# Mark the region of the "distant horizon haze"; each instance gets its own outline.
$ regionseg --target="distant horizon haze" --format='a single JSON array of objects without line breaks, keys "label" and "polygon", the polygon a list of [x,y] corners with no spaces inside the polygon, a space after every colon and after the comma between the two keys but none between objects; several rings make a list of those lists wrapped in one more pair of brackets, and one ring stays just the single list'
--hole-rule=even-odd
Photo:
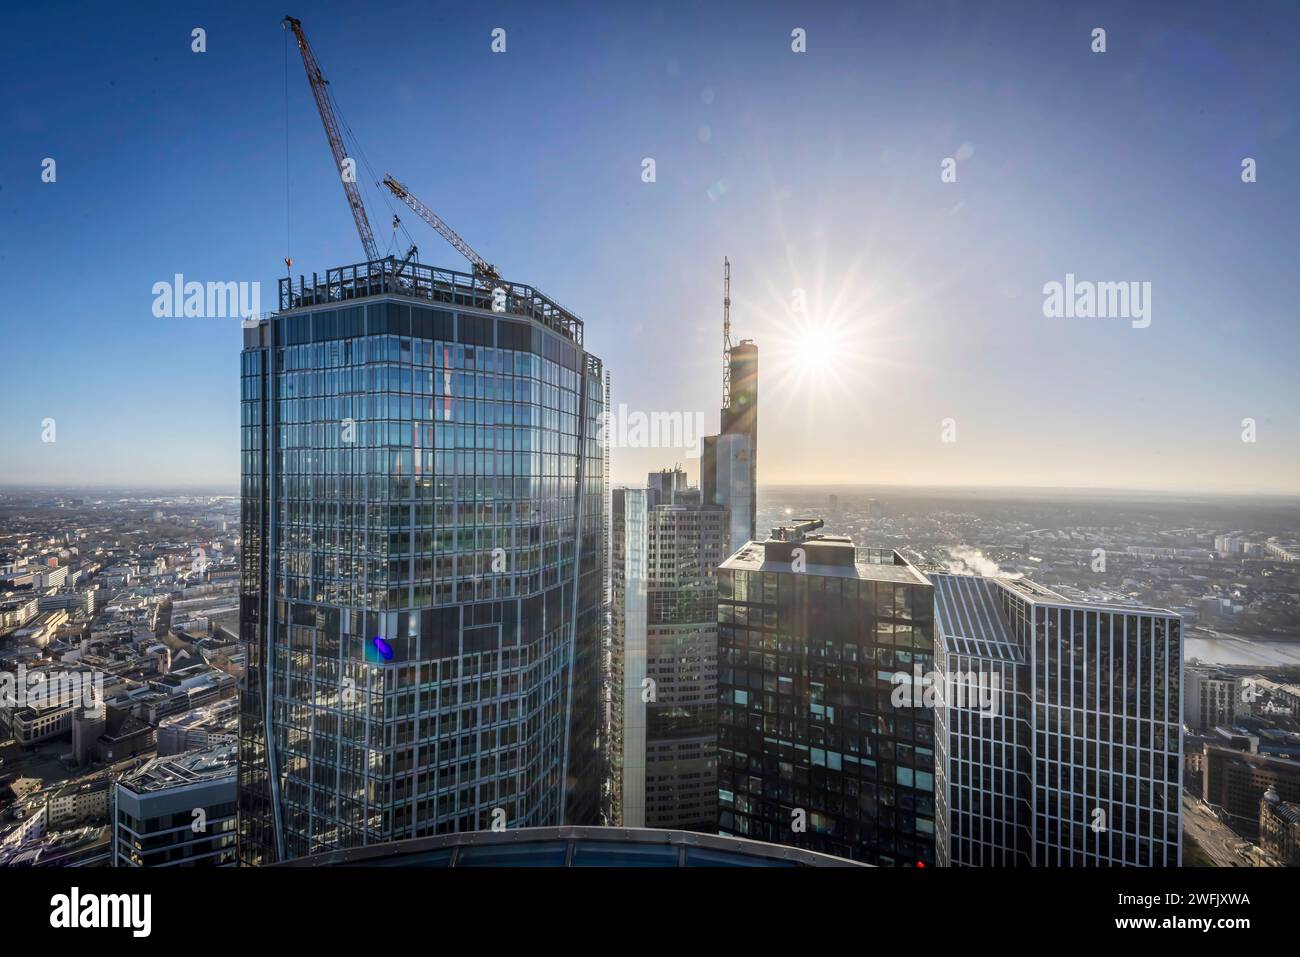
[{"label": "distant horizon haze", "polygon": [[[757,489],[763,493],[790,491],[823,490],[829,494],[841,492],[854,493],[921,495],[926,493],[987,494],[1033,497],[1058,495],[1066,497],[1101,496],[1118,498],[1125,496],[1176,499],[1225,499],[1249,501],[1264,498],[1300,504],[1300,494],[1291,492],[1223,491],[1200,489],[1127,488],[1100,486],[1035,486],[911,484],[847,482],[760,482]],[[29,491],[91,494],[138,492],[156,495],[171,492],[181,495],[205,495],[223,497],[238,497],[241,492],[237,483],[180,483],[112,482],[92,484],[72,484],[64,482],[32,483],[0,482],[0,496]],[[624,482],[612,480],[610,487],[644,487],[644,475],[639,483],[634,479]]]},{"label": "distant horizon haze", "polygon": [[[609,370],[614,408],[690,417],[716,432],[722,397],[723,256],[731,260],[731,337],[759,347],[758,476],[759,486],[860,484],[972,488],[1081,488],[1215,495],[1300,495],[1299,363],[1300,90],[1300,3],[1179,3],[862,5],[854,3],[494,4],[490,10],[408,0],[357,5],[327,0],[301,12],[304,29],[336,101],[380,255],[418,244],[422,263],[468,272],[464,258],[374,180],[390,171],[510,280],[533,285],[583,316],[586,346]],[[165,7],[50,3],[7,10],[0,200],[6,402],[0,421],[0,483],[193,486],[238,480],[240,322],[155,315],[156,289],[177,281],[244,285],[270,310],[287,256],[295,276],[362,261],[362,248],[282,6],[259,0]],[[680,462],[698,482],[699,460],[661,441],[611,450],[614,484],[639,484],[647,473]],[[506,52],[492,52],[493,29],[506,30]],[[192,51],[194,27],[206,30],[206,51]],[[1096,27],[1106,29],[1106,52],[1092,51]],[[792,50],[792,29],[805,32],[805,52]]]}]

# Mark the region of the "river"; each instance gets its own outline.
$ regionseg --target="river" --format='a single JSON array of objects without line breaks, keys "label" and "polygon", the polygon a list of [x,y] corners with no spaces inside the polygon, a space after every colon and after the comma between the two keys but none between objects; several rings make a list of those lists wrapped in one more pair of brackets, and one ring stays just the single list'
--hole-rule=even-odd
[{"label": "river", "polygon": [[1256,641],[1233,636],[1220,632],[1213,632],[1214,638],[1194,637],[1188,636],[1184,643],[1184,661],[1196,658],[1205,663],[1227,665],[1249,665],[1270,666],[1285,665],[1300,666],[1300,641]]}]

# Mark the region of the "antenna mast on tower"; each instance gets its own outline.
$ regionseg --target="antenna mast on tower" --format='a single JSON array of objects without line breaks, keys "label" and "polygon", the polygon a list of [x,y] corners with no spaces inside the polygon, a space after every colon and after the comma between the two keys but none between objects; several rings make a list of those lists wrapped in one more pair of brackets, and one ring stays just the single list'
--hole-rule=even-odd
[{"label": "antenna mast on tower", "polygon": [[722,405],[724,409],[730,407],[730,355],[732,346],[730,336],[730,267],[729,258],[724,256],[724,302],[723,325],[723,394]]}]

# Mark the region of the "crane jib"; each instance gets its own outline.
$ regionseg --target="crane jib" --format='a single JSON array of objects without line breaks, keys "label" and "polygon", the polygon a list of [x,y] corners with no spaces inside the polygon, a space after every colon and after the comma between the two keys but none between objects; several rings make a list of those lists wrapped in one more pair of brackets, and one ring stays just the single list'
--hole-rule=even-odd
[{"label": "crane jib", "polygon": [[287,16],[284,21],[294,32],[306,73],[339,174],[368,261],[379,260],[378,252],[362,199],[356,183],[354,171],[350,176],[350,160],[344,148],[336,117],[325,88],[327,83],[302,30],[301,21]]}]

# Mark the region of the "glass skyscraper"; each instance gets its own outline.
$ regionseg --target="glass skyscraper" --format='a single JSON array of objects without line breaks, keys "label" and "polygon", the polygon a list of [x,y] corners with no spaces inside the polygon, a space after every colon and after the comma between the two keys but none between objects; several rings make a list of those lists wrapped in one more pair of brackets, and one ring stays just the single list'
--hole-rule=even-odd
[{"label": "glass skyscraper", "polygon": [[473,276],[388,259],[280,282],[279,313],[245,326],[242,372],[242,527],[241,632],[250,652],[242,690],[239,766],[240,858],[248,865],[396,839],[488,828],[598,823],[603,760],[601,680],[604,478],[598,428],[604,406],[601,361],[584,350],[581,321],[531,287],[502,282],[489,289]]},{"label": "glass skyscraper", "polygon": [[1181,862],[1182,721],[1182,617],[1170,611],[1134,605],[1077,602],[1029,580],[933,574],[939,671],[945,678],[937,694],[940,862],[958,866],[1178,866]]},{"label": "glass skyscraper", "polygon": [[778,537],[748,544],[718,568],[719,833],[790,845],[879,865],[933,865],[935,861],[934,710],[895,703],[901,678],[910,685],[915,670],[931,671],[934,651],[932,587],[923,575],[892,550],[856,549],[846,537],[804,535],[800,527],[774,530]]},{"label": "glass skyscraper", "polygon": [[729,352],[729,403],[720,412],[720,435],[703,437],[701,454],[701,487],[705,505],[718,505],[728,509],[730,522],[728,552],[733,553],[756,537],[757,479],[758,348],[751,340],[742,340]]}]

